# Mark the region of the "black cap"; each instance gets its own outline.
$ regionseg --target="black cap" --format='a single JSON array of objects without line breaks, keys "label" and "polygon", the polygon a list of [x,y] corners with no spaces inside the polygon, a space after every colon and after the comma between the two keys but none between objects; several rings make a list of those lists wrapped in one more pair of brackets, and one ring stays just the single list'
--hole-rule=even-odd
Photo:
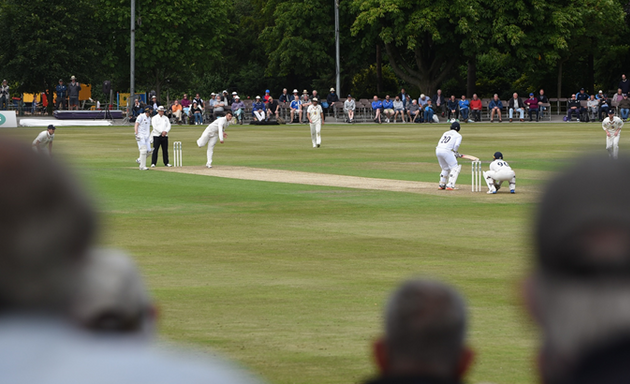
[{"label": "black cap", "polygon": [[497,151],[498,152],[495,152],[493,156],[494,156],[495,159],[503,159],[503,157],[502,153]]},{"label": "black cap", "polygon": [[450,129],[453,130],[459,131],[460,129],[460,123],[456,121],[452,123]]},{"label": "black cap", "polygon": [[[577,162],[565,171],[555,177],[547,186],[538,208],[535,232],[537,244],[537,263],[540,270],[546,273],[581,279],[619,277],[630,280],[630,199],[627,192],[630,188],[630,159],[621,157],[616,160],[605,157],[588,156]],[[612,180],[615,188],[601,188],[610,185]]]},{"label": "black cap", "polygon": [[613,108],[612,109],[611,107],[608,111],[608,114],[613,114],[614,116],[615,112]]},{"label": "black cap", "polygon": [[581,88],[580,91],[585,91],[585,88]]},{"label": "black cap", "polygon": [[151,112],[151,108],[147,107],[145,107],[144,112],[146,113],[147,112]]},{"label": "black cap", "polygon": [[56,127],[54,125],[50,124],[51,125],[48,125],[47,129],[57,130],[56,129]]}]

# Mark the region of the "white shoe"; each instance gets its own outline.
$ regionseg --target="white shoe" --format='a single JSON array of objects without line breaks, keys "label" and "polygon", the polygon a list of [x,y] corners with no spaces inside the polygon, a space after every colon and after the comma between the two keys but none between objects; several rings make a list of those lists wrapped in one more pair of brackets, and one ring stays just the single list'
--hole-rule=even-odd
[{"label": "white shoe", "polygon": [[172,165],[171,164],[167,164],[166,167],[172,167]]},{"label": "white shoe", "polygon": [[151,164],[151,168],[155,168],[155,164]]},{"label": "white shoe", "polygon": [[495,191],[490,190],[486,192],[488,193],[486,194],[496,194],[497,193],[496,189]]},{"label": "white shoe", "polygon": [[149,169],[146,167],[140,167],[139,170],[144,171]]},{"label": "white shoe", "polygon": [[212,165],[206,165],[206,168],[212,168]]},{"label": "white shoe", "polygon": [[386,118],[386,123],[389,123],[390,122],[389,118]]},{"label": "white shoe", "polygon": [[140,164],[140,159],[138,159],[140,158],[136,159],[136,163],[139,164]]}]

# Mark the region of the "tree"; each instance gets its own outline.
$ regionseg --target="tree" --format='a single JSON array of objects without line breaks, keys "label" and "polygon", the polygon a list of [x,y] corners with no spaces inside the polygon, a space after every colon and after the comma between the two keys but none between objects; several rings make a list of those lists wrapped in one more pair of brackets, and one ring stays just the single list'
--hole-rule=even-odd
[{"label": "tree", "polygon": [[478,0],[437,0],[433,1],[425,0],[406,1],[402,0],[353,0],[353,6],[358,15],[352,27],[352,33],[357,36],[364,31],[377,28],[379,36],[383,43],[393,70],[401,79],[419,88],[425,93],[432,94],[453,68],[467,56],[471,56],[484,39],[484,26],[481,15],[487,12],[487,5],[483,3],[483,8]]},{"label": "tree", "polygon": [[267,50],[269,62],[266,71],[267,75],[274,75],[285,76],[291,74],[311,77],[326,71],[334,74],[334,23],[333,4],[332,0],[278,1],[271,0],[267,3],[266,12],[273,14],[274,24],[266,27],[262,32],[261,39]]},{"label": "tree", "polygon": [[[193,71],[198,75],[202,75],[214,66],[227,65],[224,61],[225,40],[232,30],[228,17],[228,9],[231,5],[231,0],[184,0],[170,1],[136,0],[136,16],[137,22],[135,46],[137,83],[154,89],[159,97],[162,87],[169,82],[186,82]],[[114,54],[106,59],[113,71],[119,77],[124,78],[123,73],[128,78],[130,43],[129,33],[130,17],[129,0],[99,0],[102,5],[103,13],[102,24],[106,25],[112,38],[108,39],[110,51]]]},{"label": "tree", "polygon": [[[80,81],[89,83],[95,70],[99,65],[99,58],[102,53],[102,34],[99,25],[89,22],[97,11],[95,0],[34,0],[26,4],[17,0],[0,1],[0,24],[3,30],[0,42],[0,66],[11,83],[19,83],[17,90],[21,92],[40,92],[48,89],[48,100],[52,100],[52,95],[59,78],[66,80],[74,74]],[[52,102],[49,102],[49,112],[52,111]]]}]

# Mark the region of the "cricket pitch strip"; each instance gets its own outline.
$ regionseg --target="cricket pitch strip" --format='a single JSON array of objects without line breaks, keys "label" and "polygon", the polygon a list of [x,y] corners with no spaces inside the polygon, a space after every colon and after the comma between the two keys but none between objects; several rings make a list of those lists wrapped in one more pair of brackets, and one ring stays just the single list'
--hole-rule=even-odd
[{"label": "cricket pitch strip", "polygon": [[[319,173],[236,166],[223,166],[219,165],[209,169],[203,166],[187,166],[175,168],[154,168],[154,170],[208,176],[255,181],[285,183],[346,188],[400,192],[446,196],[447,195],[472,197],[470,196],[483,197],[478,193],[472,193],[468,183],[457,185],[458,190],[452,191],[438,190],[438,183],[361,177]],[[496,195],[487,196],[483,194],[484,200],[492,200],[503,195],[507,198],[515,199],[521,201],[529,201],[539,193],[537,189],[526,189],[517,187],[517,193],[513,196],[506,190],[502,190]]]}]

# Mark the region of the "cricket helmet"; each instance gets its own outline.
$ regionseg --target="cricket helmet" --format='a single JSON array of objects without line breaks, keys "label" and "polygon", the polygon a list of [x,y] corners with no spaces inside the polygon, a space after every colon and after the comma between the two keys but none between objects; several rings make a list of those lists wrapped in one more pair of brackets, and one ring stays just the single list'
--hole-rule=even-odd
[{"label": "cricket helmet", "polygon": [[460,130],[460,123],[456,121],[452,123],[450,127],[451,130],[456,130],[458,133]]},{"label": "cricket helmet", "polygon": [[497,151],[498,152],[495,152],[493,156],[494,156],[495,159],[503,159],[503,157],[502,153]]}]

